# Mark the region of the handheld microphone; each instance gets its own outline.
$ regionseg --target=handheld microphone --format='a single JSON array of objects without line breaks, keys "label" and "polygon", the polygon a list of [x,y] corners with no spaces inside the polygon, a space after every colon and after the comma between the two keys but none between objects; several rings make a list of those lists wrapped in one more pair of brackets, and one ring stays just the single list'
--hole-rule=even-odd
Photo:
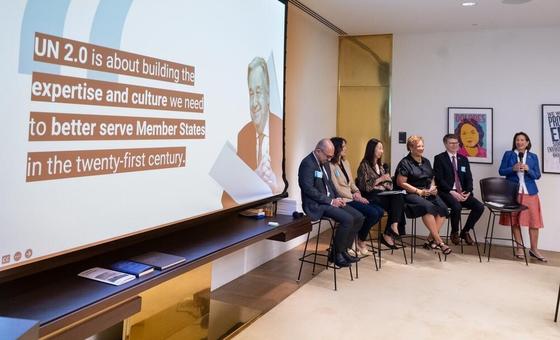
[{"label": "handheld microphone", "polygon": [[388,174],[390,173],[390,171],[389,167],[387,163],[383,163],[383,165],[382,166],[385,173]]},{"label": "handheld microphone", "polygon": [[[524,152],[523,154],[523,152],[519,152],[518,154],[519,162],[522,163],[523,163]],[[526,172],[528,171],[524,170],[525,173],[528,173]]]}]

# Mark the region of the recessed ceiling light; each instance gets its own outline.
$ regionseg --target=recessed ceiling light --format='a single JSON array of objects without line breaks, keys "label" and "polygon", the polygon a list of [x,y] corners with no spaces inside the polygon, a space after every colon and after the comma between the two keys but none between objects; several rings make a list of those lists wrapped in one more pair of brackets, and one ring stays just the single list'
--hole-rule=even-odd
[{"label": "recessed ceiling light", "polygon": [[529,2],[533,0],[502,0],[502,3],[505,4],[512,4],[512,5],[528,3]]},{"label": "recessed ceiling light", "polygon": [[474,6],[478,3],[474,2],[464,2],[463,1],[462,6],[467,7]]}]

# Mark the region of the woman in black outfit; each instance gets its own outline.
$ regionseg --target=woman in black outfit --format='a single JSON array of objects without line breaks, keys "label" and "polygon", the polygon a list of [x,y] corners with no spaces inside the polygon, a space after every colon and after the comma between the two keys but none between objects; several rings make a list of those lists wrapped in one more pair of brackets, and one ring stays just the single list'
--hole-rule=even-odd
[{"label": "woman in black outfit", "polygon": [[406,190],[405,201],[407,204],[411,217],[422,217],[423,221],[430,233],[428,240],[428,246],[434,249],[438,248],[446,255],[451,253],[451,249],[444,243],[439,234],[440,229],[449,213],[446,205],[437,194],[437,188],[434,181],[433,170],[428,159],[423,157],[424,147],[423,138],[419,136],[410,136],[407,141],[407,147],[409,154],[399,162],[396,172],[397,176],[396,182],[399,187]]},{"label": "woman in black outfit", "polygon": [[402,194],[393,194],[387,195],[379,194],[393,189],[393,183],[387,165],[382,163],[383,149],[383,144],[377,139],[373,138],[368,141],[364,155],[358,169],[356,184],[358,188],[372,204],[380,205],[388,213],[387,224],[383,236],[382,243],[391,248],[395,249],[394,241],[394,237],[405,233],[404,199]]}]

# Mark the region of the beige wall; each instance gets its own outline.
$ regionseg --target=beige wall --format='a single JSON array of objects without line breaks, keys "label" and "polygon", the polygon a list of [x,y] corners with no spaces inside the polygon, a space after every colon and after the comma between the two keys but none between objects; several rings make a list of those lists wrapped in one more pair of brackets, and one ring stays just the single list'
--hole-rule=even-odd
[{"label": "beige wall", "polygon": [[[289,183],[288,194],[301,205],[300,193],[297,181],[297,172],[300,161],[311,151],[319,138],[335,136],[336,130],[338,39],[338,35],[298,9],[289,4],[287,40],[285,142],[286,176]],[[304,238],[300,238],[284,243],[265,240],[213,262],[212,289],[215,289],[303,242]]]},{"label": "beige wall", "polygon": [[[397,136],[399,131],[406,131],[408,135],[421,134],[425,139],[425,155],[430,159],[443,150],[441,139],[447,128],[447,106],[490,107],[494,108],[493,164],[473,164],[472,169],[475,182],[475,196],[480,197],[478,179],[498,175],[498,170],[503,153],[511,147],[513,133],[523,130],[531,137],[534,152],[541,158],[541,104],[560,103],[560,87],[558,81],[560,77],[560,47],[553,43],[560,34],[560,27],[531,29],[493,30],[470,32],[458,32],[423,34],[395,34],[394,39],[392,85],[392,135]],[[556,215],[560,175],[544,174],[537,184],[539,188],[544,222],[544,228],[540,235],[539,245],[542,249],[560,251],[560,223]],[[405,146],[400,144],[393,138],[393,167],[406,153]],[[479,239],[485,234],[487,217],[486,213],[476,226]],[[497,227],[497,236],[509,237],[508,229]]]}]

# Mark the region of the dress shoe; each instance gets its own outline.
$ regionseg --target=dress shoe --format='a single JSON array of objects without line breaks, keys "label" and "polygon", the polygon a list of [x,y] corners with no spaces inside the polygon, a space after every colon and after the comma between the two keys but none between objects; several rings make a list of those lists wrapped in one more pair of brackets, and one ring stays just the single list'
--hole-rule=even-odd
[{"label": "dress shoe", "polygon": [[346,252],[341,252],[342,256],[346,261],[346,262],[350,263],[354,263],[359,261],[360,259],[361,258],[352,256]]},{"label": "dress shoe", "polygon": [[388,248],[391,249],[398,249],[396,245],[394,244],[392,244],[392,245],[387,242],[383,236],[382,236],[380,240],[380,242]]},{"label": "dress shoe", "polygon": [[532,258],[533,257],[542,262],[548,262],[546,258],[542,256],[538,256],[538,255],[534,253],[532,249],[529,249],[529,254]]},{"label": "dress shoe", "polygon": [[451,232],[450,238],[453,244],[455,245],[459,245],[461,241],[460,242],[460,238],[458,232]]},{"label": "dress shoe", "polygon": [[341,267],[349,267],[353,264],[351,262],[347,261],[343,255],[343,253],[337,253],[334,257],[334,261],[332,261],[336,266]]},{"label": "dress shoe", "polygon": [[471,234],[467,231],[465,231],[461,233],[461,239],[463,239],[468,246],[469,244],[469,246],[474,244],[474,242],[470,235]]}]

